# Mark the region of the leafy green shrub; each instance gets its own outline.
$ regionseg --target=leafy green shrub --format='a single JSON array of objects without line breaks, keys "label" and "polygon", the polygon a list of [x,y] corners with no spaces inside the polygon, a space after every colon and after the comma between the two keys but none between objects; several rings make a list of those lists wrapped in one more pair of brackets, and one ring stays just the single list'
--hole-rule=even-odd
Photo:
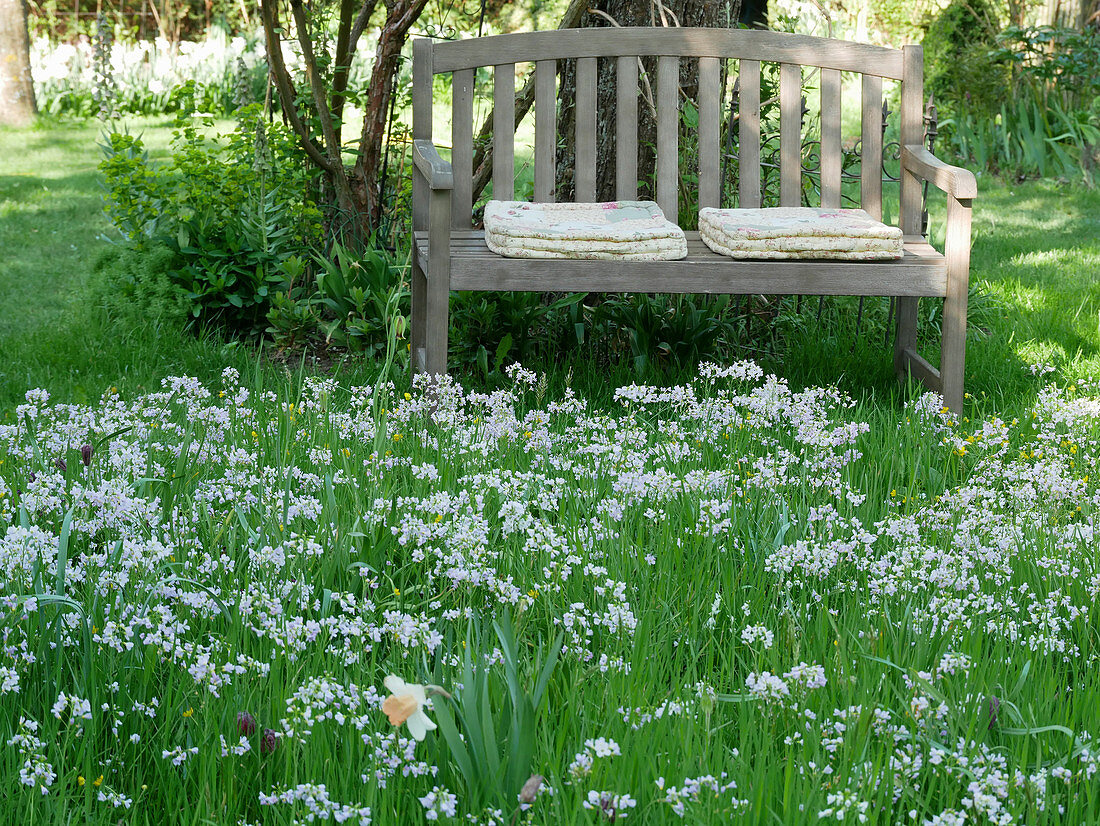
[{"label": "leafy green shrub", "polygon": [[1012,69],[1014,94],[1009,101],[1000,105],[993,118],[962,111],[944,124],[948,143],[958,155],[979,165],[1018,177],[1034,176],[1067,178],[1092,183],[1095,176],[1094,159],[1100,139],[1100,32],[1062,29],[1009,27],[997,37],[998,47],[990,57]]},{"label": "leafy green shrub", "polygon": [[388,324],[395,312],[406,318],[409,312],[410,292],[401,270],[384,251],[369,249],[357,255],[338,243],[333,246],[332,256],[314,256],[319,268],[316,280],[318,304],[326,311],[329,318],[322,325],[326,341],[354,351],[383,355],[386,349]]},{"label": "leafy green shrub", "polygon": [[234,331],[255,334],[262,332],[273,293],[290,289],[284,264],[291,257],[308,258],[322,240],[322,217],[313,197],[314,179],[293,137],[278,123],[267,123],[259,105],[238,109],[238,127],[227,136],[209,134],[210,120],[204,116],[180,114],[176,121],[171,160],[162,164],[151,162],[139,137],[117,132],[107,136],[101,168],[105,178],[107,212],[122,238],[136,249],[169,248],[178,263],[173,276],[190,301],[190,316],[205,323],[218,323]]},{"label": "leafy green shrub", "polygon": [[163,245],[143,251],[114,245],[100,256],[94,267],[90,289],[93,300],[105,309],[113,319],[184,323],[190,316],[190,300],[176,278],[179,261],[175,253]]},{"label": "leafy green shrub", "polygon": [[1011,104],[1005,103],[996,117],[990,118],[966,114],[944,123],[948,144],[956,155],[979,166],[1020,178],[1036,176],[1072,179],[1091,184],[1095,177],[1093,155],[1100,144],[1100,107],[1084,110],[1067,110],[1055,99],[1045,100],[1025,88]]},{"label": "leafy green shrub", "polygon": [[[549,300],[541,293],[507,291],[490,293],[458,292],[452,298],[451,312],[450,361],[466,368],[476,368],[483,376],[498,371],[502,365],[514,361],[525,362],[547,357],[549,346],[561,344],[560,332],[569,324],[565,310],[577,306],[584,297],[585,293],[573,293]],[[577,338],[583,337],[583,332],[577,331]]]},{"label": "leafy green shrub", "polygon": [[997,11],[991,0],[953,0],[944,10],[927,23],[923,42],[926,92],[933,94],[941,112],[950,116],[963,109],[976,117],[991,116],[997,112],[1010,91],[1008,66],[994,54],[999,26]]},{"label": "leafy green shrub", "polygon": [[659,295],[635,294],[609,297],[597,311],[599,319],[605,322],[610,332],[619,334],[626,341],[636,372],[643,373],[654,363],[684,367],[706,359],[720,358],[725,346],[734,340],[738,329],[730,309],[731,300],[729,295],[712,297],[684,295],[665,296]]},{"label": "leafy green shrub", "polygon": [[1090,28],[1080,31],[1074,29],[1046,27],[1008,27],[996,38],[999,45],[993,56],[1011,66],[1015,76],[1045,98],[1055,97],[1067,108],[1087,108],[1092,106],[1100,92],[1100,30]]}]

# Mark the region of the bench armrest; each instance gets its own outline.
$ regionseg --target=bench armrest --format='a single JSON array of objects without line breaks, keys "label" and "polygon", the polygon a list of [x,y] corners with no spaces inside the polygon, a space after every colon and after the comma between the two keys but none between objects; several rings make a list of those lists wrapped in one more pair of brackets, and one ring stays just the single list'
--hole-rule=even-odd
[{"label": "bench armrest", "polygon": [[964,200],[973,199],[977,194],[977,186],[975,176],[969,170],[949,165],[937,158],[924,147],[909,144],[902,147],[901,163],[903,168],[920,178],[928,181],[941,190],[955,199]]},{"label": "bench armrest", "polygon": [[418,139],[413,141],[414,152],[413,156],[416,167],[424,176],[432,190],[453,190],[453,180],[452,165],[441,158],[432,142],[425,139]]}]

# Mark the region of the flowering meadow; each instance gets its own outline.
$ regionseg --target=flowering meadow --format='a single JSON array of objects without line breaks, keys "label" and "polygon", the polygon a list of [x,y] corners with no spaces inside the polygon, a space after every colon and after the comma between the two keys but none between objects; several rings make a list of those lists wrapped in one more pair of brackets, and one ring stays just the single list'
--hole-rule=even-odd
[{"label": "flowering meadow", "polygon": [[1100,699],[1097,513],[1100,402],[1082,388],[1049,388],[1019,417],[954,418],[931,393],[897,411],[861,409],[833,388],[796,391],[751,363],[701,367],[696,380],[674,388],[627,386],[599,405],[514,366],[507,389],[477,394],[447,379],[403,391],[308,378],[300,390],[251,385],[230,368],[216,387],[171,377],[158,392],[129,400],[110,393],[91,406],[56,404],[34,389],[0,429],[0,569],[5,580],[0,669],[0,789],[7,823],[65,823],[681,823],[1082,824],[1100,821]]}]

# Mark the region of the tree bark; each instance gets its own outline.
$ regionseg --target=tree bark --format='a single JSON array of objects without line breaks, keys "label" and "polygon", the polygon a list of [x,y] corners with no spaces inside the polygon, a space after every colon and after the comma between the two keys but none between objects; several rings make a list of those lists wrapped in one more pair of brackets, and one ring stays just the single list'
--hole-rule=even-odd
[{"label": "tree bark", "polygon": [[[385,0],[386,18],[379,38],[365,109],[365,117],[356,164],[349,170],[343,164],[343,144],[340,126],[346,94],[348,70],[356,51],[358,42],[379,0],[341,0],[336,40],[336,61],[331,85],[327,88],[320,73],[310,38],[308,12],[303,0],[291,0],[290,4],[301,49],[312,106],[298,98],[290,75],[282,59],[278,0],[261,0],[260,4],[271,71],[286,118],[313,164],[323,171],[334,195],[339,215],[334,216],[333,225],[352,228],[353,235],[371,231],[377,227],[381,217],[382,151],[401,51],[410,29],[424,10],[428,0]],[[314,119],[320,124],[321,135],[318,140],[311,125]],[[358,15],[354,15],[356,3],[361,3]],[[299,106],[306,110],[304,118]]]},{"label": "tree bark", "polygon": [[0,124],[10,126],[26,126],[34,120],[37,110],[31,74],[27,20],[27,8],[24,0],[0,0]]},{"label": "tree bark", "polygon": [[[581,27],[613,27],[612,19],[620,26],[651,26],[718,27],[737,20],[740,8],[740,0],[660,0],[594,0]],[[615,148],[616,98],[615,61],[601,59],[597,79],[597,200],[613,200],[615,196],[616,161]],[[561,138],[558,149],[556,192],[558,201],[570,201],[574,199],[575,115],[575,60],[559,63],[559,102],[558,133]],[[650,199],[654,197],[652,175],[655,165],[656,123],[652,108],[645,100],[645,86],[642,82],[643,99],[639,106],[638,135],[640,185],[639,198]],[[679,66],[681,95],[697,102],[698,82],[698,62],[684,59]],[[643,70],[655,79],[656,65],[655,59],[644,59]]]},{"label": "tree bark", "polygon": [[405,43],[410,29],[424,10],[428,0],[386,0],[387,16],[380,34],[365,107],[365,115],[359,149],[359,155],[354,168],[356,195],[366,213],[370,227],[377,227],[380,221],[382,208],[381,194],[382,158],[383,144],[401,51]]}]

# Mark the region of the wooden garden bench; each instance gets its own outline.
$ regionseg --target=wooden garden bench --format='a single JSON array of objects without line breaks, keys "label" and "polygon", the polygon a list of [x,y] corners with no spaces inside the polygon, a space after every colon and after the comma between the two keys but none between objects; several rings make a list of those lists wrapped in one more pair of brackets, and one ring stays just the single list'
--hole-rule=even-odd
[{"label": "wooden garden bench", "polygon": [[[910,375],[942,394],[949,408],[962,408],[972,200],[977,195],[974,175],[937,159],[922,146],[923,53],[920,45],[894,49],[814,37],[753,30],[670,28],[587,28],[515,34],[451,42],[415,41],[412,88],[414,156],[411,351],[414,372],[446,373],[450,290],[590,291],[612,292],[887,296],[898,297],[894,365],[900,379]],[[514,193],[515,63],[535,63],[534,200],[553,201],[557,144],[556,78],[559,59],[576,59],[575,194],[579,203],[596,200],[596,60],[616,60],[616,197],[623,201],[637,198],[639,57],[656,57],[655,97],[657,121],[655,198],[670,221],[678,217],[679,62],[696,59],[699,65],[698,206],[720,206],[721,60],[739,60],[739,207],[761,207],[760,62],[780,64],[780,206],[802,206],[802,67],[820,67],[821,108],[820,201],[824,209],[842,206],[841,71],[862,74],[861,208],[882,219],[882,79],[900,80],[900,226],[905,236],[904,256],[896,261],[733,260],[710,251],[695,232],[688,232],[688,258],[661,262],[523,259],[500,258],[486,247],[482,231],[472,229],[473,87],[475,68],[494,65],[493,198],[509,201]],[[440,73],[453,73],[452,162],[442,160],[432,142],[432,81]],[[936,369],[916,351],[917,302],[923,296],[944,298],[940,368]],[[945,254],[939,254],[922,235],[922,181],[930,182],[948,196]]]}]

